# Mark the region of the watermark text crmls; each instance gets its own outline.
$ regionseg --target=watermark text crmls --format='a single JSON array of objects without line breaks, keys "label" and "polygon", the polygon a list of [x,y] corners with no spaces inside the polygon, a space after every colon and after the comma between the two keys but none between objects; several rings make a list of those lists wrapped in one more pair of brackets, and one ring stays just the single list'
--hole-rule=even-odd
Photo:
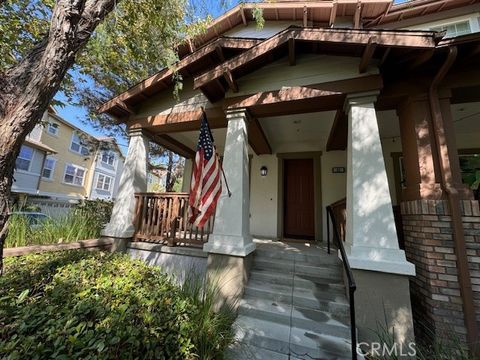
[{"label": "watermark text crmls", "polygon": [[415,357],[417,353],[416,346],[414,342],[412,342],[401,344],[396,343],[390,344],[378,342],[370,342],[372,343],[364,342],[359,342],[357,349],[358,354],[361,355],[360,349],[365,350],[369,353],[374,356],[378,356],[382,357],[389,356],[402,356]]}]

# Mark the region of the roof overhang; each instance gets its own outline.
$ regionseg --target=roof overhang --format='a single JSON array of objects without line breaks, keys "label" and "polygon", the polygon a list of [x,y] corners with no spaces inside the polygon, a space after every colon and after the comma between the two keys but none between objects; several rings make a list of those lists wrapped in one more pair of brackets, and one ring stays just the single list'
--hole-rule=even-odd
[{"label": "roof overhang", "polygon": [[[169,87],[172,83],[172,79],[175,72],[195,73],[195,69],[190,69],[196,65],[211,66],[212,60],[208,58],[214,54],[219,58],[218,64],[222,62],[225,50],[243,51],[252,47],[260,43],[262,39],[232,38],[220,37],[198,49],[175,64],[171,68],[167,68],[151,76],[117,96],[103,104],[98,110],[101,113],[106,113],[118,118],[122,118],[127,116],[134,112],[133,106],[142,101]],[[198,64],[204,61],[204,64]]]},{"label": "roof overhang", "polygon": [[438,41],[435,32],[412,31],[368,30],[344,29],[325,29],[290,27],[218,66],[194,78],[194,89],[200,89],[211,102],[215,102],[223,98],[228,88],[235,92],[239,90],[235,84],[235,79],[255,70],[271,61],[276,56],[268,56],[275,52],[283,51],[287,52],[292,51],[292,42],[295,47],[311,44],[321,44],[322,52],[326,53],[365,57],[366,54],[372,59],[375,49],[388,48],[430,50],[434,50]]},{"label": "roof overhang", "polygon": [[[235,27],[242,24],[247,26],[249,21],[255,21],[254,16],[254,11],[259,8],[265,21],[301,21],[304,26],[316,25],[331,26],[334,22],[336,17],[356,17],[366,20],[373,20],[385,13],[393,6],[393,0],[324,0],[322,1],[283,1],[251,3],[244,3],[236,6],[229,11],[214,20],[208,27],[206,32],[196,38],[194,42],[203,44],[221,35]],[[181,48],[181,52],[188,52],[189,48],[188,43]]]},{"label": "roof overhang", "polygon": [[48,154],[55,154],[58,152],[56,151],[50,147],[40,142],[27,138],[24,141],[24,143],[32,147],[45,152]]}]

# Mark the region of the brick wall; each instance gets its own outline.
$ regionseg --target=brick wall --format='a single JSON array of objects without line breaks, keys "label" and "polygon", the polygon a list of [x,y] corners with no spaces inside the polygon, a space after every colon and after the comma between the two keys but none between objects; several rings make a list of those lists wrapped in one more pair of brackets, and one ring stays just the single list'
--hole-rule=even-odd
[{"label": "brick wall", "polygon": [[[466,342],[466,331],[458,280],[457,275],[456,262],[452,233],[452,224],[447,200],[417,200],[401,203],[401,209],[405,241],[405,249],[408,260],[415,264],[417,276],[410,281],[413,314],[416,335],[419,341],[431,341],[433,336],[451,339],[454,334],[461,342]],[[477,322],[480,322],[480,210],[478,201],[462,201],[463,218],[471,278],[477,312]]]}]

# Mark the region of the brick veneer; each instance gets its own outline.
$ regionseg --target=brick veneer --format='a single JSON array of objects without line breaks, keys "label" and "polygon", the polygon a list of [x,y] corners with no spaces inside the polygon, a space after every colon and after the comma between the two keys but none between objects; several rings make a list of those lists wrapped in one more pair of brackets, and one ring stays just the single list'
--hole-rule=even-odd
[{"label": "brick veneer", "polygon": [[[401,203],[401,209],[405,241],[405,249],[408,260],[416,265],[416,276],[410,280],[412,306],[415,330],[418,340],[430,342],[432,336],[451,339],[454,332],[460,341],[466,342],[466,332],[462,304],[457,275],[456,258],[452,235],[452,224],[447,200],[416,200]],[[462,211],[469,266],[477,316],[477,323],[480,323],[480,216],[479,201],[462,201]]]}]

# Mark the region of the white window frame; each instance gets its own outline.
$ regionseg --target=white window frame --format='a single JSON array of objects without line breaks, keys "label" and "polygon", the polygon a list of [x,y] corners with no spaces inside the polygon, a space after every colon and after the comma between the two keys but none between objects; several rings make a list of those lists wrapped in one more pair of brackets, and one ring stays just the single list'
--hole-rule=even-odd
[{"label": "white window frame", "polygon": [[[80,135],[77,131],[73,131],[71,138],[71,141],[69,149],[71,151],[82,156],[88,156],[90,153],[88,147],[84,146],[82,143]],[[73,144],[78,145],[79,148],[78,151],[72,148]],[[77,136],[79,141],[78,143],[74,141],[77,134]],[[86,153],[82,153],[82,149],[85,149]]]},{"label": "white window frame", "polygon": [[[46,130],[48,134],[54,136],[58,137],[59,130],[59,126],[60,127],[58,123],[53,122],[49,121],[46,127],[47,128]],[[52,130],[53,128],[53,132]]]},{"label": "white window frame", "polygon": [[[88,170],[81,166],[69,163],[68,162],[65,166],[62,181],[64,184],[79,187],[84,187],[86,175]],[[75,183],[75,178],[79,178],[80,177],[76,174],[78,170],[83,170],[83,174],[82,181],[81,185]],[[69,166],[74,168],[74,173],[73,175],[69,174],[67,174],[67,169]],[[72,182],[70,182],[66,181],[65,177],[66,175],[73,176]]]},{"label": "white window frame", "polygon": [[33,159],[35,153],[35,149],[29,146],[23,145],[22,144],[21,148],[26,148],[31,149],[31,154],[32,154],[30,159],[22,157],[21,156],[21,149],[17,157],[16,161],[19,159],[23,160],[28,161],[28,169],[19,169],[16,164],[16,169],[19,171],[30,172]]},{"label": "white window frame", "polygon": [[[101,155],[101,163],[106,165],[114,167],[116,162],[116,153],[112,151],[103,151]],[[114,158],[113,159],[112,164],[108,163],[108,160],[106,163],[103,158],[105,156]]]},{"label": "white window frame", "polygon": [[[110,192],[111,186],[113,183],[113,178],[110,176],[103,174],[98,174],[97,176],[95,188],[98,190]],[[107,184],[106,180],[109,179],[107,188],[105,188],[105,184],[106,186]],[[101,181],[101,185],[99,188],[99,184]],[[100,180],[100,177],[102,177],[102,180]]]},{"label": "white window frame", "polygon": [[[45,160],[44,165],[42,171],[42,179],[45,180],[53,180],[53,177],[57,161],[57,159],[49,156],[47,156]],[[52,167],[50,169],[46,167],[48,159],[49,161],[50,159],[53,163]],[[50,177],[46,177],[44,174],[44,171],[45,169],[50,170]]]},{"label": "white window frame", "polygon": [[[448,27],[453,26],[455,27],[455,33],[453,34],[448,34],[448,33],[444,36],[447,38],[453,38],[459,36],[470,34],[474,32],[470,19],[471,18],[466,19],[453,21],[433,26],[429,29],[432,31],[447,31]],[[459,25],[460,24],[467,24],[469,29],[469,31],[464,33],[458,34],[457,29],[457,25]]]}]

